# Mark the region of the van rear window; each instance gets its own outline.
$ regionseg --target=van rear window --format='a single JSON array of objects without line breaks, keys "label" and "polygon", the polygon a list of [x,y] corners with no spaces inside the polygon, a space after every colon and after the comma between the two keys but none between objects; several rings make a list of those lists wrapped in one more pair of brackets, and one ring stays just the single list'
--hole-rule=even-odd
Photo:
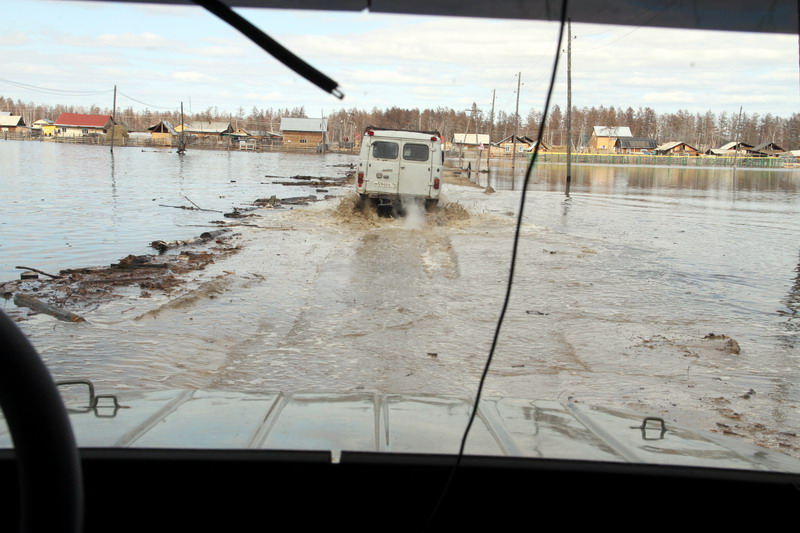
[{"label": "van rear window", "polygon": [[427,161],[429,154],[429,146],[422,144],[405,144],[403,148],[403,160],[420,161]]},{"label": "van rear window", "polygon": [[399,151],[399,147],[398,143],[392,142],[378,141],[380,142],[374,142],[372,146],[372,156],[376,158],[389,159],[397,159]]}]

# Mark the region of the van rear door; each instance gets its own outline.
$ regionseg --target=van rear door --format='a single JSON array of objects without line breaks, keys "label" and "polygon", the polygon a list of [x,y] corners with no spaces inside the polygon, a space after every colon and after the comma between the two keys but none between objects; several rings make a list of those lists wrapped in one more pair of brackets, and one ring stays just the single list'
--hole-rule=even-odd
[{"label": "van rear door", "polygon": [[396,194],[398,190],[398,182],[401,164],[400,157],[400,141],[392,139],[373,139],[371,143],[366,172],[366,189],[368,193],[377,193]]},{"label": "van rear door", "polygon": [[428,196],[430,192],[432,171],[430,143],[422,140],[418,141],[404,141],[403,143],[399,168],[401,177],[399,183],[398,193],[402,194],[420,196]]}]

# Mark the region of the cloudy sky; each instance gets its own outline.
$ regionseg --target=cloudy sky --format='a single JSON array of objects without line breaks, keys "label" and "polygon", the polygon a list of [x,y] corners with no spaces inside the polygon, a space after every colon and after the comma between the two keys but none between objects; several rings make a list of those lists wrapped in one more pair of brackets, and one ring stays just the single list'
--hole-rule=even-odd
[{"label": "cloudy sky", "polygon": [[[29,102],[111,106],[113,85],[119,87],[118,107],[173,109],[185,102],[187,110],[202,111],[211,106],[233,114],[238,109],[304,107],[311,116],[341,108],[430,107],[469,108],[473,101],[488,114],[494,88],[497,92],[497,109],[514,112],[517,72],[522,72],[520,114],[542,107],[559,28],[556,23],[347,13],[243,9],[239,13],[339,83],[346,96],[342,102],[299,78],[225,24],[198,7],[31,0],[1,0],[7,28],[0,36],[0,95]],[[745,112],[787,116],[800,110],[797,36],[695,31],[575,24],[573,28],[573,104],[579,106],[651,107],[660,112],[683,110],[737,113],[741,105]],[[566,105],[566,60],[561,64],[555,102]]]}]

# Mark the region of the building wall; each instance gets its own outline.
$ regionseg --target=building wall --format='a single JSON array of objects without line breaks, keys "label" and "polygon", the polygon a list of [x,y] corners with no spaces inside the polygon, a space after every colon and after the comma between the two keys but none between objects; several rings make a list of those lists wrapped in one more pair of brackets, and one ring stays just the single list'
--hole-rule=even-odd
[{"label": "building wall", "polygon": [[304,149],[315,150],[319,144],[323,142],[323,132],[305,132],[283,131],[283,145],[289,147],[296,149]]},{"label": "building wall", "polygon": [[593,151],[612,150],[616,140],[616,138],[612,137],[597,137],[593,136],[590,143],[590,146]]},{"label": "building wall", "polygon": [[90,127],[57,126],[55,127],[55,135],[63,137],[81,137],[92,134],[98,135],[99,134],[104,134],[104,130],[102,128]]},{"label": "building wall", "polygon": [[168,132],[162,133],[153,132],[155,133],[151,133],[151,138],[154,144],[169,146],[171,146],[173,137],[171,133]]}]

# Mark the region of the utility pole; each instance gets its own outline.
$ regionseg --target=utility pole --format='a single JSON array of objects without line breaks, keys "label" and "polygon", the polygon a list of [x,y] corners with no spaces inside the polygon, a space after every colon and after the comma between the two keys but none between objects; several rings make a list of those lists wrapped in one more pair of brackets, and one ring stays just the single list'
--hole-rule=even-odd
[{"label": "utility pole", "polygon": [[185,128],[184,113],[183,102],[181,102],[181,134],[179,144],[178,154],[184,154],[186,150],[185,149]]},{"label": "utility pole", "polygon": [[571,21],[568,17],[567,22],[568,35],[567,56],[567,170],[565,190],[565,196],[570,197],[571,175],[572,138],[572,103],[571,98],[572,94],[571,87],[571,42],[572,38],[571,31]]},{"label": "utility pole", "polygon": [[733,163],[733,167],[735,170],[739,152],[739,147],[741,140],[742,122],[741,124],[742,116],[742,106],[740,106],[740,111],[739,111],[737,127],[736,138],[735,155]]},{"label": "utility pole", "polygon": [[516,149],[516,143],[518,134],[519,118],[519,99],[521,83],[521,71],[518,75],[518,84],[516,97],[515,120],[515,128],[513,136],[512,151],[512,191],[515,190],[515,171]]},{"label": "utility pole", "polygon": [[490,187],[491,172],[490,169],[491,142],[491,138],[493,134],[493,124],[495,104],[495,89],[493,89],[493,97],[489,123],[489,145],[487,149],[487,156],[486,160],[487,168],[487,188]]},{"label": "utility pole", "polygon": [[324,112],[325,111],[321,110],[320,129],[322,131],[322,135],[321,152],[324,153],[326,152],[326,140],[327,128],[325,128],[325,117]]},{"label": "utility pole", "polygon": [[110,153],[113,154],[115,133],[116,129],[116,119],[115,121],[116,113],[116,103],[117,87],[118,86],[114,85],[114,91],[112,113],[112,123],[111,134]]}]

